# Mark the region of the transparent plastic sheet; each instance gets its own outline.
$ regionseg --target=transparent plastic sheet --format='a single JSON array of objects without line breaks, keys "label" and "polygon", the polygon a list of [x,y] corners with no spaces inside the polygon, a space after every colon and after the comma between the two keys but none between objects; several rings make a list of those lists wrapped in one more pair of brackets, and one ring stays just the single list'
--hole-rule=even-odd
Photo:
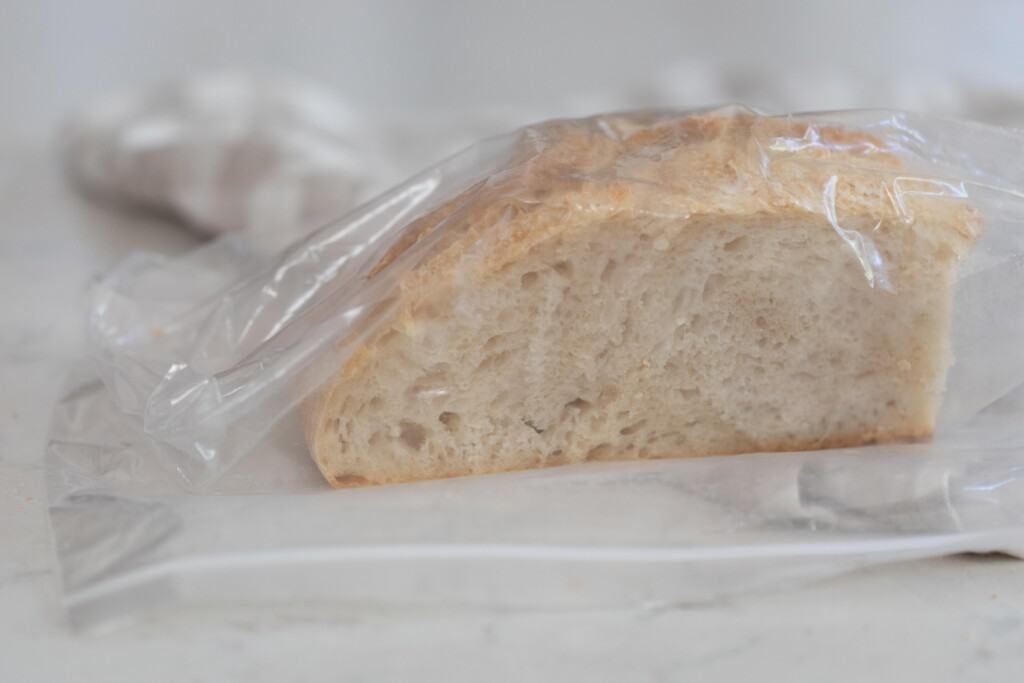
[{"label": "transparent plastic sheet", "polygon": [[[963,551],[1024,553],[1024,259],[1023,137],[1012,131],[893,112],[838,112],[791,117],[867,129],[905,168],[871,168],[894,201],[912,207],[915,193],[969,202],[984,219],[984,230],[961,266],[954,294],[952,341],[954,357],[935,437],[929,443],[880,445],[841,450],[636,463],[603,463],[464,479],[336,492],[327,490],[302,439],[296,406],[338,367],[338,341],[369,332],[394,301],[398,280],[443,238],[443,229],[423,238],[369,282],[361,278],[402,235],[409,222],[479,183],[498,188],[524,158],[524,140],[540,154],[546,143],[543,125],[484,142],[411,179],[271,259],[241,241],[230,237],[174,262],[141,255],[128,260],[97,285],[89,324],[98,362],[76,372],[56,412],[50,444],[51,512],[68,605],[75,622],[88,623],[163,604],[245,601],[563,607],[660,604],[695,601],[843,572],[867,564]],[[842,242],[871,264],[871,237],[837,226],[827,184],[819,195],[796,197],[808,210],[830,215]],[[811,127],[799,138],[773,137],[760,147],[766,177],[796,149],[827,146]],[[606,118],[588,124],[612,136]]]}]

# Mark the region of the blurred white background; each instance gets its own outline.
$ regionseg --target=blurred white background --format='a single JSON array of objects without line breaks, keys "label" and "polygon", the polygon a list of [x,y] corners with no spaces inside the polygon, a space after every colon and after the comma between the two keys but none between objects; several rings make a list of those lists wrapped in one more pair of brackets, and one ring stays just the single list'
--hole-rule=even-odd
[{"label": "blurred white background", "polygon": [[1024,52],[1024,3],[1011,1],[951,2],[931,0],[837,2],[736,0],[711,2],[682,1],[420,0],[305,0],[171,1],[95,0],[88,2],[6,0],[0,9],[0,122],[26,135],[45,135],[71,110],[99,94],[214,68],[269,69],[308,77],[334,88],[355,110],[409,116],[422,112],[500,111],[524,118],[645,104],[702,105],[740,97],[768,109],[898,106],[1000,121],[1020,121]]}]

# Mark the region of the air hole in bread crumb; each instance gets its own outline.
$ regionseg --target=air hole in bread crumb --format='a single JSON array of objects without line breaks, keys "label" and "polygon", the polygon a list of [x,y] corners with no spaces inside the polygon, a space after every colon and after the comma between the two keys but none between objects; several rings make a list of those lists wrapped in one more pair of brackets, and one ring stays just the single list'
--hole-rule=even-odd
[{"label": "air hole in bread crumb", "polygon": [[486,342],[484,343],[483,348],[484,351],[490,351],[494,349],[494,347],[501,343],[504,337],[504,334],[497,334],[488,338]]},{"label": "air hole in bread crumb", "polygon": [[539,274],[533,270],[522,275],[520,280],[521,288],[526,289],[530,288],[537,282],[539,278]]},{"label": "air hole in bread crumb", "polygon": [[743,249],[746,245],[748,240],[746,236],[739,236],[725,243],[723,249],[731,252]]},{"label": "air hole in bread crumb", "polygon": [[400,440],[410,448],[417,451],[421,449],[426,439],[426,429],[421,425],[417,423],[409,421],[402,421],[399,426],[400,428]]},{"label": "air hole in bread crumb", "polygon": [[595,461],[610,458],[613,454],[613,450],[611,444],[607,443],[603,443],[590,449],[587,453],[585,459],[588,461]]},{"label": "air hole in bread crumb", "polygon": [[640,429],[646,424],[646,420],[641,420],[625,427],[620,430],[620,434],[625,436],[632,435]]},{"label": "air hole in bread crumb", "polygon": [[438,418],[439,420],[449,432],[456,432],[460,425],[460,417],[457,413],[446,411],[440,414]]},{"label": "air hole in bread crumb", "polygon": [[591,403],[584,399],[579,397],[571,401],[566,404],[566,407],[578,409],[582,412],[587,410],[591,408]]},{"label": "air hole in bread crumb", "polygon": [[619,397],[619,390],[615,387],[610,385],[603,388],[600,392],[596,403],[601,407],[606,407],[609,405]]},{"label": "air hole in bread crumb", "polygon": [[367,403],[368,407],[375,410],[383,407],[384,401],[380,396],[375,396]]},{"label": "air hole in bread crumb", "polygon": [[561,276],[568,278],[572,276],[573,270],[571,262],[567,261],[561,261],[554,264],[552,269]]},{"label": "air hole in bread crumb", "polygon": [[446,363],[439,363],[431,367],[410,386],[406,392],[409,398],[416,399],[429,399],[447,396],[449,392],[449,386],[450,380],[449,376],[450,366]]},{"label": "air hole in bread crumb", "polygon": [[713,296],[716,291],[720,289],[725,278],[721,275],[716,273],[712,273],[707,278],[705,282],[702,294],[702,298],[705,300]]},{"label": "air hole in bread crumb", "polygon": [[522,422],[537,434],[543,434],[545,430],[537,426],[531,419],[527,418],[522,418]]},{"label": "air hole in bread crumb", "polygon": [[510,357],[510,351],[503,351],[501,352],[493,353],[484,358],[478,366],[477,370],[485,370],[495,366],[499,366]]}]

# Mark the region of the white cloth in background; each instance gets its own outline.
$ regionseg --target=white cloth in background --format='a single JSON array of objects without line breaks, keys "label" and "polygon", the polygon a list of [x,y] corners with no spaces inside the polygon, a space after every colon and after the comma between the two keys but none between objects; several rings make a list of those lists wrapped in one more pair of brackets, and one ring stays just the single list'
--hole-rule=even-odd
[{"label": "white cloth in background", "polygon": [[257,76],[238,73],[215,73],[156,86],[148,90],[109,97],[95,103],[69,122],[62,139],[65,163],[73,179],[87,192],[126,203],[169,213],[200,232],[211,234],[243,229],[254,232],[311,229],[366,198],[373,180],[379,172],[372,162],[376,156],[359,149],[358,132],[364,127],[334,94],[314,84],[291,78]]}]

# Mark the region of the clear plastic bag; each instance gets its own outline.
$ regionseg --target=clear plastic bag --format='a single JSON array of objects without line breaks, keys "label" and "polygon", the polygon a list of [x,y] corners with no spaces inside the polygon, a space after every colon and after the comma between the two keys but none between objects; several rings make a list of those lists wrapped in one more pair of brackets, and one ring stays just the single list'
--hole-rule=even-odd
[{"label": "clear plastic bag", "polygon": [[[636,463],[608,463],[343,492],[329,492],[308,456],[297,413],[297,405],[336,371],[339,361],[390,308],[400,279],[445,238],[437,229],[369,280],[362,278],[405,233],[408,223],[477,184],[508,192],[510,171],[546,148],[550,128],[540,125],[482,143],[428,170],[270,259],[233,236],[174,262],[143,254],[129,259],[97,285],[89,325],[98,363],[74,376],[56,413],[50,447],[52,517],[69,605],[76,620],[87,622],[163,601],[259,600],[563,606],[656,604],[697,600],[840,572],[871,563],[961,551],[1024,552],[1024,279],[1024,137],[1007,130],[893,112],[840,112],[787,117],[809,123],[800,136],[766,138],[758,163],[767,177],[797,149],[816,148],[827,156],[831,142],[817,134],[821,123],[867,129],[882,150],[904,161],[898,173],[865,153],[865,166],[900,210],[911,211],[920,193],[971,204],[986,226],[961,267],[954,292],[952,345],[956,363],[949,372],[937,433],[929,443],[881,445],[830,451]],[[864,258],[866,276],[871,277],[871,235],[847,231],[835,221],[835,197],[826,191],[792,197],[808,210],[829,216],[844,243]],[[593,135],[613,136],[638,118],[601,117],[584,122]],[[668,122],[688,114],[642,114],[642,120]],[[648,182],[619,173],[616,182]]]}]

